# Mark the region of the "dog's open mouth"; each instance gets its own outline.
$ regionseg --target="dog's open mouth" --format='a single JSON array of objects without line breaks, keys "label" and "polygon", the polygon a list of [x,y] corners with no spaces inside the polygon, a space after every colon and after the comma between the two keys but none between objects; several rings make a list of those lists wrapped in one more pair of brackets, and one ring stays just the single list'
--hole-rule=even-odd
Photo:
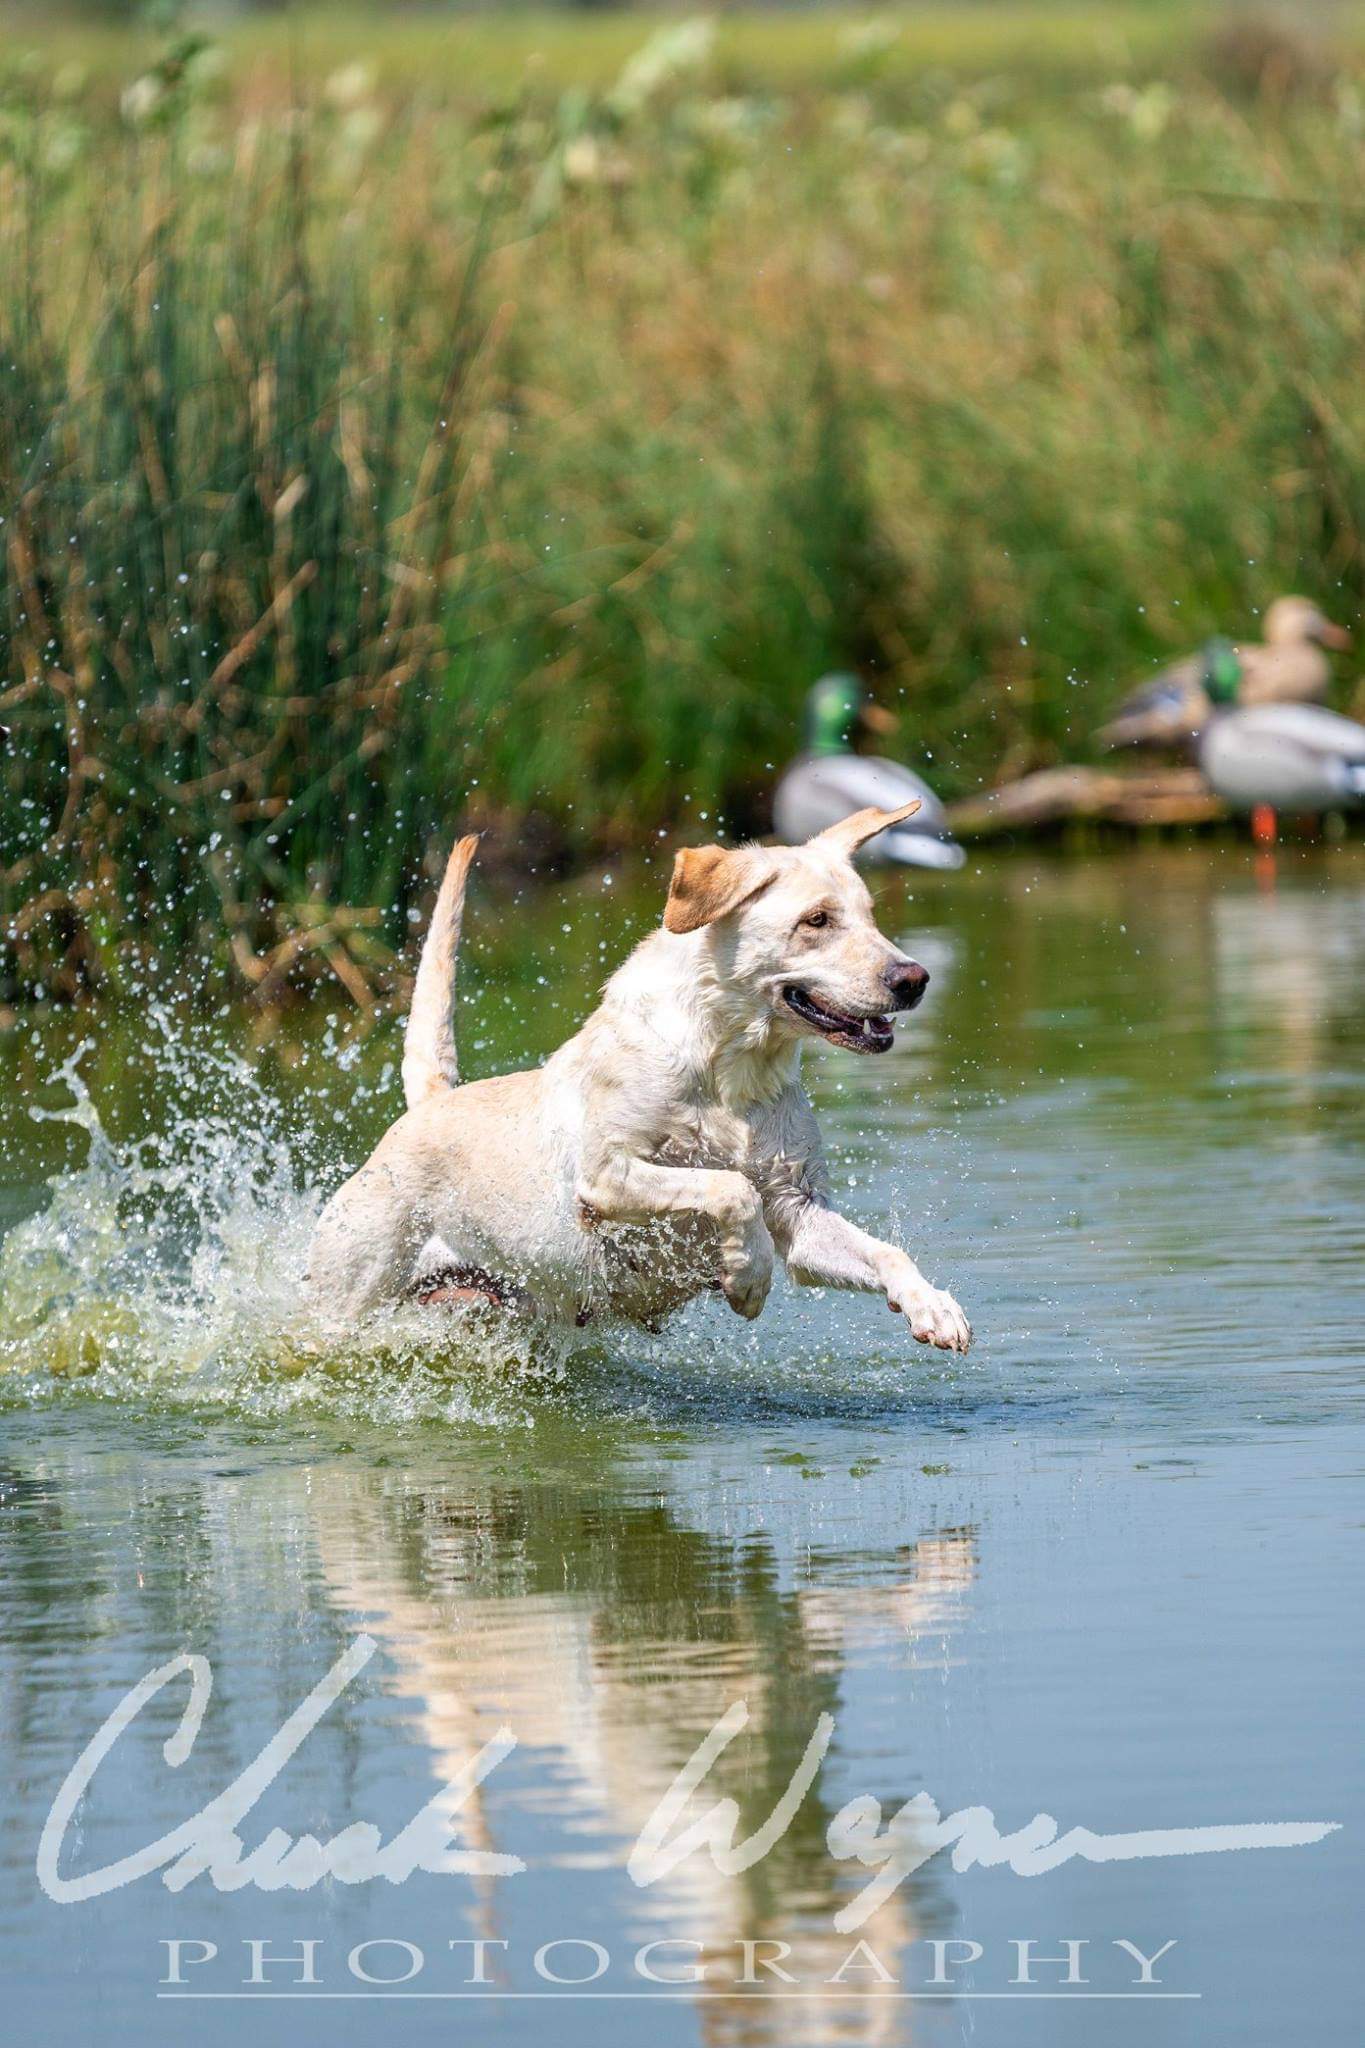
[{"label": "dog's open mouth", "polygon": [[817,999],[800,985],[790,985],[783,989],[783,1000],[794,1013],[831,1042],[860,1053],[873,1053],[886,1051],[893,1042],[893,1029],[890,1017],[885,1015],[858,1016],[842,1011]]}]

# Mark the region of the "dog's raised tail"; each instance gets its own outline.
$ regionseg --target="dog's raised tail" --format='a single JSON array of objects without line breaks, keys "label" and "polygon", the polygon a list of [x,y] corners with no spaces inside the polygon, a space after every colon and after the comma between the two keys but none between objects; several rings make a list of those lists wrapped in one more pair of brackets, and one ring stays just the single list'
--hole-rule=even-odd
[{"label": "dog's raised tail", "polygon": [[478,842],[478,834],[459,839],[449,858],[421,954],[406,1028],[401,1072],[407,1107],[414,1107],[434,1094],[458,1086],[458,1061],[454,1025],[455,972],[468,873]]}]

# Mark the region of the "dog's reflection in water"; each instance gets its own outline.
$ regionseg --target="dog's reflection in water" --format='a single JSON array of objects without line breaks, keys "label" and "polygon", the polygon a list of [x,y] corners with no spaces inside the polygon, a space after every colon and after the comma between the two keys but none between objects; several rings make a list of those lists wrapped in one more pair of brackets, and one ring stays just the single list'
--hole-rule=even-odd
[{"label": "dog's reflection in water", "polygon": [[[310,1498],[328,1587],[336,1605],[382,1643],[394,1694],[419,1701],[416,1722],[438,1782],[446,1782],[504,1724],[525,1750],[550,1759],[558,1811],[570,1834],[588,1829],[619,1844],[629,1940],[674,1937],[700,1946],[663,1952],[659,1967],[710,1962],[700,2018],[708,2041],[904,2041],[909,2006],[868,1996],[868,1970],[845,1979],[848,1998],[759,2002],[737,1986],[744,1939],[788,1942],[801,1983],[820,1985],[863,1938],[892,1973],[917,1932],[916,1891],[939,1881],[926,1870],[877,1908],[856,1935],[835,1932],[831,1920],[868,1874],[839,1868],[824,1844],[832,1809],[817,1778],[781,1839],[746,1873],[724,1877],[703,1848],[646,1891],[633,1892],[623,1874],[627,1852],[684,1764],[737,1699],[748,1705],[748,1725],[717,1757],[693,1796],[690,1818],[728,1794],[739,1806],[738,1841],[763,1826],[793,1777],[821,1714],[837,1714],[845,1662],[884,1645],[905,1659],[941,1656],[976,1574],[976,1537],[971,1527],[931,1530],[881,1561],[884,1583],[851,1587],[808,1566],[808,1582],[783,1590],[770,1550],[683,1526],[666,1504],[556,1488],[425,1495],[376,1477],[361,1484],[339,1471],[317,1474]],[[472,1848],[516,1849],[513,1839],[494,1840],[491,1799],[478,1795],[461,1810],[454,1832]],[[496,1939],[500,1912],[496,1884],[482,1893],[479,1932]]]}]

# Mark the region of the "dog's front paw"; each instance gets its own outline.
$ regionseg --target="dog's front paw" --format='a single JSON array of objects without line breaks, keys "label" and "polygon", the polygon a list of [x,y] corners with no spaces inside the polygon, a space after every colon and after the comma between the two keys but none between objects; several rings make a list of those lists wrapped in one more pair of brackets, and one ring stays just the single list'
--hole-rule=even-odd
[{"label": "dog's front paw", "polygon": [[964,1313],[951,1294],[922,1284],[913,1289],[888,1292],[888,1305],[893,1312],[905,1315],[916,1340],[943,1349],[965,1354],[970,1346],[971,1328]]},{"label": "dog's front paw", "polygon": [[761,1313],[771,1287],[773,1272],[773,1255],[771,1242],[758,1240],[725,1248],[721,1277],[721,1290],[732,1309],[747,1319],[754,1319]]}]

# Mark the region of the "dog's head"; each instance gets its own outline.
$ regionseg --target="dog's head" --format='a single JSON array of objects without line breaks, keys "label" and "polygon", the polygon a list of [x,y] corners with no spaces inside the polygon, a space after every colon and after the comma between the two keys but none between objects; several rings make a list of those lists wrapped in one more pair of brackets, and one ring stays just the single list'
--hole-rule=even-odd
[{"label": "dog's head", "polygon": [[898,810],[862,810],[799,847],[696,848],[677,855],[663,924],[674,934],[710,929],[713,967],[730,991],[744,995],[793,1035],[816,1036],[862,1053],[886,1051],[893,1039],[890,1012],[915,1008],[928,984],[928,971],[899,951],[877,928],[869,893],[851,860],[858,846],[920,808],[914,801]]}]

